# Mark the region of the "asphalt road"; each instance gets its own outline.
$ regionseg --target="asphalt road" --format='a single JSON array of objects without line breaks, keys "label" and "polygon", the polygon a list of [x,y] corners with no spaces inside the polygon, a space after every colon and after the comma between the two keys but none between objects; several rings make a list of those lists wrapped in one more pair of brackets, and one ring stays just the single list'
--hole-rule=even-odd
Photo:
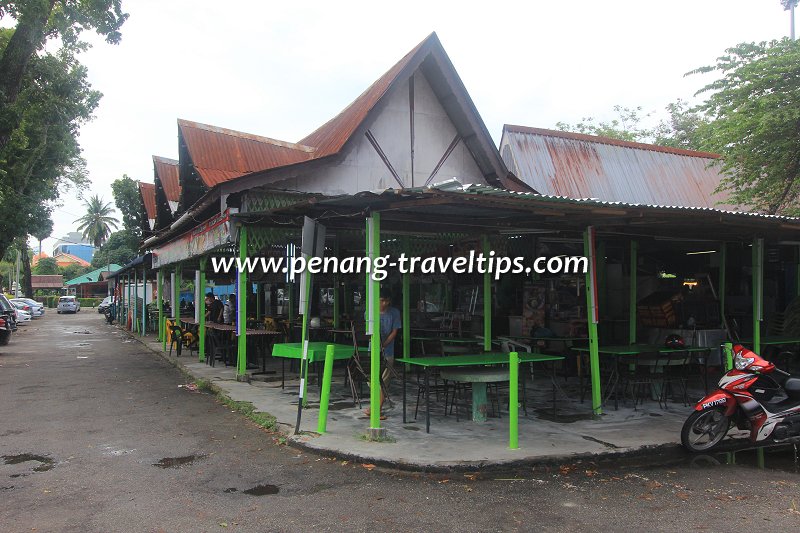
[{"label": "asphalt road", "polygon": [[642,469],[597,467],[587,462],[503,473],[432,475],[403,473],[323,458],[282,445],[278,436],[265,432],[215,401],[212,396],[178,387],[187,380],[174,368],[112,326],[91,309],[75,315],[49,315],[22,329],[9,346],[0,348],[0,531],[178,531],[443,530],[646,531],[728,530],[791,531],[800,528],[800,477],[783,457],[775,460],[789,470],[761,470],[744,466],[701,467],[689,464],[649,467]]}]

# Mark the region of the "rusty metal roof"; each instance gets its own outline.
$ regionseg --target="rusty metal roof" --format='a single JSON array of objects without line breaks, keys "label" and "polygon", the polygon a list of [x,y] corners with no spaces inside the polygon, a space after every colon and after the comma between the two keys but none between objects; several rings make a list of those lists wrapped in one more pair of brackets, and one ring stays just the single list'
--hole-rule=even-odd
[{"label": "rusty metal roof", "polygon": [[156,216],[156,199],[155,184],[138,181],[140,195],[144,206],[146,214],[148,219],[155,220]]},{"label": "rusty metal roof", "polygon": [[223,182],[253,172],[270,169],[308,160],[314,157],[314,148],[308,146],[273,139],[199,123],[179,119],[178,124],[181,135],[191,158],[194,167],[203,181],[204,185],[210,188]]},{"label": "rusty metal roof", "polygon": [[719,166],[712,164],[720,157],[715,154],[671,148],[588,135],[505,124],[501,144],[502,155],[511,172],[535,190],[546,195],[579,199],[593,198],[603,201],[645,205],[711,208],[733,211],[743,208],[724,203],[725,196],[714,192],[720,182]]},{"label": "rusty metal roof", "polygon": [[179,161],[159,156],[153,156],[156,179],[160,180],[165,194],[168,201],[173,202],[178,202],[180,195],[179,170]]}]

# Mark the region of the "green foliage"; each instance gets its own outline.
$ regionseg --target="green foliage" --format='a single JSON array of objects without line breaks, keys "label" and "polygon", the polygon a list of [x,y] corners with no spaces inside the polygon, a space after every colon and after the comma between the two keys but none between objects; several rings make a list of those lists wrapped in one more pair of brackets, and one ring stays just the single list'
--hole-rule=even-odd
[{"label": "green foliage", "polygon": [[697,128],[706,122],[702,115],[690,109],[686,102],[679,100],[666,106],[668,118],[651,127],[646,126],[647,121],[652,117],[653,113],[642,114],[642,107],[631,108],[618,105],[613,107],[616,117],[609,121],[599,122],[592,117],[584,117],[580,122],[573,124],[558,122],[555,127],[560,130],[605,137],[627,141],[654,144],[676,148],[695,150],[699,149],[700,144],[697,136]]},{"label": "green foliage", "polygon": [[800,42],[784,39],[779,41],[740,44],[727,50],[725,55],[718,58],[716,64],[697,69],[688,74],[713,73],[720,77],[701,89],[698,94],[710,94],[706,102],[697,107],[711,120],[698,129],[704,148],[722,154],[721,164],[724,175],[720,190],[730,191],[730,201],[772,214],[800,215]]},{"label": "green foliage", "polygon": [[63,276],[65,282],[91,271],[95,269],[91,266],[85,267],[75,264],[71,264],[60,268],[60,272]]},{"label": "green foliage", "polygon": [[134,233],[126,229],[111,234],[107,241],[95,253],[92,260],[92,267],[98,268],[108,264],[115,263],[121,265],[125,265],[137,256],[137,250],[139,246],[140,238]]},{"label": "green foliage", "polygon": [[44,258],[40,258],[36,265],[33,268],[33,273],[39,275],[54,275],[59,274],[59,270],[55,259],[51,257],[46,257]]},{"label": "green foliage", "polygon": [[103,300],[99,298],[77,298],[78,301],[81,307],[94,308],[98,306]]},{"label": "green foliage", "polygon": [[106,203],[99,196],[95,195],[85,201],[86,214],[82,217],[75,221],[80,224],[77,229],[83,233],[83,237],[92,242],[95,247],[99,248],[106,240],[110,234],[112,228],[116,229],[119,221],[111,215],[114,211],[110,202]]},{"label": "green foliage", "polygon": [[138,182],[124,174],[123,177],[115,180],[111,185],[115,204],[122,215],[123,228],[139,236],[141,235],[142,223],[141,202]]}]

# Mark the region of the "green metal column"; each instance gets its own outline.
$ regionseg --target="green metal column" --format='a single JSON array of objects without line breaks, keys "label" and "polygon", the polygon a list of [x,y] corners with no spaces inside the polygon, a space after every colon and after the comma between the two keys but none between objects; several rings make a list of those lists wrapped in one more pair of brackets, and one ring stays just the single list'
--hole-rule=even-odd
[{"label": "green metal column", "polygon": [[[492,312],[491,289],[491,274],[487,270],[483,275],[483,301],[484,323],[484,351],[491,351],[492,331]],[[484,258],[489,258],[490,248],[489,239],[487,235],[483,235],[482,240],[482,250]]]},{"label": "green metal column", "polygon": [[630,291],[629,314],[629,344],[635,344],[637,339],[637,309],[638,297],[637,293],[638,255],[638,241],[632,240],[630,244]]},{"label": "green metal column", "polygon": [[518,439],[518,421],[519,399],[519,359],[518,352],[513,351],[509,353],[509,448],[515,450],[519,448]]},{"label": "green metal column", "polygon": [[206,310],[205,298],[206,282],[206,276],[205,272],[206,262],[206,257],[201,257],[200,262],[199,289],[199,300],[196,304],[199,310],[198,321],[198,356],[200,362],[205,362],[206,358],[205,348],[206,334],[205,320]]},{"label": "green metal column", "polygon": [[761,322],[763,319],[763,238],[757,238],[753,240],[752,253],[752,275],[753,297],[753,345],[752,350],[756,353],[760,355]]},{"label": "green metal column", "polygon": [[143,293],[142,319],[141,328],[141,335],[145,337],[147,330],[147,306],[146,297],[147,289],[146,291],[147,283],[146,269],[143,265],[143,273],[142,277]]},{"label": "green metal column", "polygon": [[[131,300],[131,288],[130,275],[127,275],[127,293],[126,306],[125,323],[127,329],[127,322],[129,318],[133,318],[131,316],[130,302]],[[133,319],[131,322],[131,327],[130,331],[133,331]]]},{"label": "green metal column", "polygon": [[[246,308],[247,292],[246,273],[243,268],[238,274],[237,287],[237,305],[238,309],[237,318],[238,351],[237,368],[237,379],[241,379],[246,373],[246,365],[247,359],[246,346]],[[242,264],[246,260],[247,254],[247,227],[243,225],[239,228],[239,257]]]},{"label": "green metal column", "polygon": [[602,414],[602,398],[600,381],[599,358],[598,317],[596,286],[596,268],[595,245],[594,237],[595,233],[594,227],[590,226],[584,233],[584,254],[590,263],[586,275],[587,321],[589,340],[589,361],[592,390],[592,409],[595,416]]},{"label": "green metal column", "polygon": [[[367,282],[369,299],[371,304],[371,314],[372,330],[370,348],[370,429],[380,429],[380,400],[381,396],[380,383],[381,370],[380,365],[381,342],[380,331],[380,302],[379,298],[380,288],[380,282],[374,279],[368,274]],[[368,237],[370,245],[368,249],[370,259],[373,264],[380,253],[380,212],[373,212],[371,216],[371,223],[368,222]]]},{"label": "green metal column", "polygon": [[721,245],[720,254],[720,258],[719,285],[718,289],[720,310],[720,315],[721,323],[725,324],[726,297],[727,275],[727,243],[723,242]]},{"label": "green metal column", "polygon": [[162,341],[163,349],[166,349],[166,335],[164,335],[164,326],[163,303],[163,268],[159,268],[157,272],[157,289],[158,293],[157,295],[158,317],[158,338]]},{"label": "green metal column", "polygon": [[134,267],[133,272],[133,294],[132,305],[133,307],[131,323],[132,324],[131,331],[134,332],[138,332],[139,329],[137,324],[138,316],[138,280],[137,271]]},{"label": "green metal column", "polygon": [[[410,357],[411,349],[411,332],[410,309],[410,273],[406,270],[402,275],[402,309],[403,357],[406,358]],[[403,237],[403,252],[408,256],[410,250],[408,237]]]},{"label": "green metal column", "polygon": [[182,269],[179,262],[175,267],[175,282],[173,290],[174,296],[172,308],[173,312],[173,317],[175,320],[175,325],[179,325],[178,323],[180,316],[180,296],[182,281]]}]

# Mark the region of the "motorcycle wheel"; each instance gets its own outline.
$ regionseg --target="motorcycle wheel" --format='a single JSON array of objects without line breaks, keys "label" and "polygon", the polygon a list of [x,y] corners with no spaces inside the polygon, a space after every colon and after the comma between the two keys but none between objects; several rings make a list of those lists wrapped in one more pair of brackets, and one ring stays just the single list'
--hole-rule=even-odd
[{"label": "motorcycle wheel", "polygon": [[681,434],[681,439],[683,446],[692,452],[698,452],[707,451],[715,447],[726,435],[730,426],[730,417],[726,416],[722,409],[710,409],[702,411],[695,411],[686,421],[683,426]]}]

